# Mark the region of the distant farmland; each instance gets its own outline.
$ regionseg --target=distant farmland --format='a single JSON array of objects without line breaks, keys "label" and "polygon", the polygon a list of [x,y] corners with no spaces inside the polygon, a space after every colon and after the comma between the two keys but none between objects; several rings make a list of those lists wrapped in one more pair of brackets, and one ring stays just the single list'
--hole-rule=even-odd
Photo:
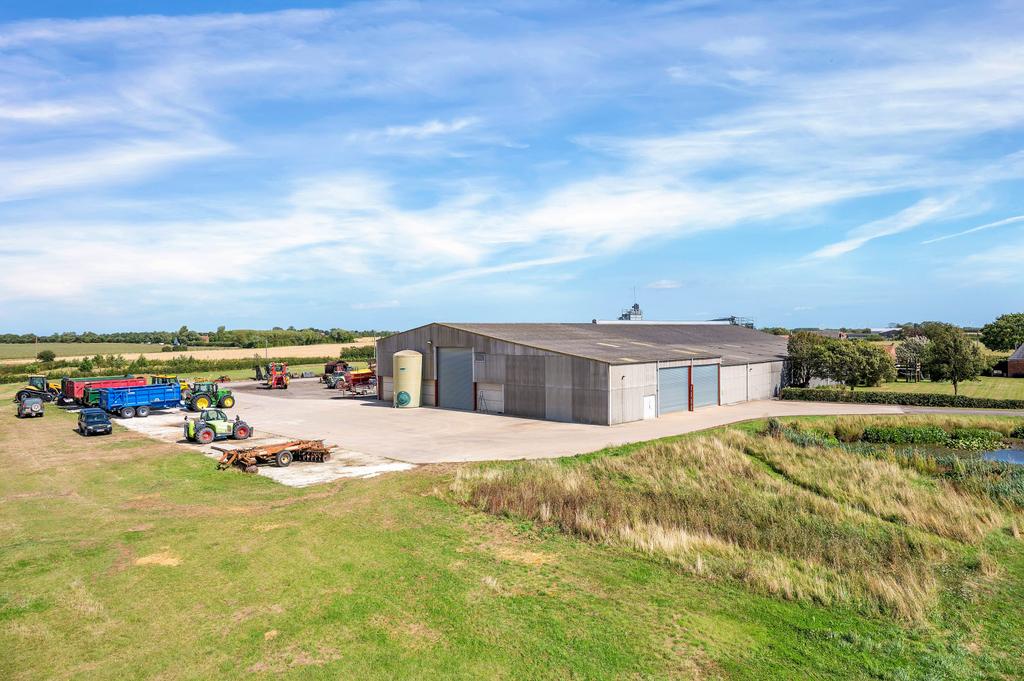
[{"label": "distant farmland", "polygon": [[99,354],[120,354],[124,355],[154,352],[160,353],[161,344],[133,343],[44,343],[0,343],[0,360],[17,359],[33,360],[38,353],[47,350],[53,351],[57,357],[69,357],[92,356]]},{"label": "distant farmland", "polygon": [[127,359],[134,359],[141,353],[148,359],[166,359],[177,356],[186,355],[199,359],[241,359],[258,355],[262,357],[267,352],[272,357],[326,357],[337,356],[344,349],[372,345],[374,338],[365,337],[350,343],[334,343],[310,345],[270,347],[268,351],[263,348],[199,348],[186,351],[178,350],[162,353],[160,344],[118,343],[48,343],[26,344],[0,344],[0,361],[8,359],[10,364],[31,362],[39,351],[50,349],[59,357],[67,359],[89,357],[99,354],[121,354]]}]

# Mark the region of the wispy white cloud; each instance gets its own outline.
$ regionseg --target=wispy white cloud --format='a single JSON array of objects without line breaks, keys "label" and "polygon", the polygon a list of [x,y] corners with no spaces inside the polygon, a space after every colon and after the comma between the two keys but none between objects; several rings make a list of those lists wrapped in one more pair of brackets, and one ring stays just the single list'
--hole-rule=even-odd
[{"label": "wispy white cloud", "polygon": [[650,282],[646,287],[650,289],[679,289],[682,285],[681,281],[670,279],[661,279]]},{"label": "wispy white cloud", "polygon": [[402,126],[389,126],[383,131],[383,135],[389,138],[407,138],[422,139],[435,136],[450,134],[461,131],[477,123],[479,119],[475,117],[463,117],[449,121],[431,120],[418,125]]},{"label": "wispy white cloud", "polygon": [[42,194],[104,184],[114,181],[122,182],[127,181],[136,182],[163,168],[185,162],[227,153],[232,149],[225,143],[210,139],[179,139],[172,141],[141,140],[113,144],[73,154],[36,157],[30,160],[12,161],[0,161],[0,202]]},{"label": "wispy white cloud", "polygon": [[1015,223],[1024,222],[1024,215],[1019,215],[995,221],[986,223],[972,228],[922,241],[922,245],[930,244],[947,240],[990,229]]},{"label": "wispy white cloud", "polygon": [[873,240],[901,233],[919,226],[946,213],[956,202],[952,199],[940,200],[928,197],[892,215],[860,226],[847,233],[847,238],[821,248],[810,254],[810,258],[824,259],[833,258],[856,250]]}]

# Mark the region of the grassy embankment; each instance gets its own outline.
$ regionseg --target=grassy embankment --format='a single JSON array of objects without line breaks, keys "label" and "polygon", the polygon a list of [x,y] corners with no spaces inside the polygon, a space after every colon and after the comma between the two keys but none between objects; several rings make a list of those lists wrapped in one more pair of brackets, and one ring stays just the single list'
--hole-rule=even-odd
[{"label": "grassy embankment", "polygon": [[[97,677],[234,678],[285,675],[301,678],[490,677],[521,678],[616,677],[701,678],[1012,678],[1024,662],[1024,624],[1014,614],[1024,596],[1024,549],[1013,535],[1019,513],[940,480],[888,462],[829,449],[812,450],[754,435],[750,426],[617,449],[561,461],[419,468],[415,472],[298,490],[232,471],[217,472],[211,461],[179,446],[157,443],[120,428],[110,438],[81,439],[71,431],[74,415],[51,409],[43,420],[15,421],[5,406],[0,423],[0,647],[0,676],[7,678]],[[1008,431],[1010,421],[987,420]],[[833,421],[806,420],[821,429]]]}]

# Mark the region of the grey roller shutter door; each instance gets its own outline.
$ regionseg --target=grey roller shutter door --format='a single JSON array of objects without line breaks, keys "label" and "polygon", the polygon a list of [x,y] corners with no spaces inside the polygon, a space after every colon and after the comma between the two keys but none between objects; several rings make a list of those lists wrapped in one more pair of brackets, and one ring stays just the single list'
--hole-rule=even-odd
[{"label": "grey roller shutter door", "polygon": [[716,363],[711,365],[701,365],[693,367],[694,408],[717,405],[719,401],[719,367]]},{"label": "grey roller shutter door", "polygon": [[438,385],[439,407],[472,411],[474,407],[473,392],[473,350],[469,348],[438,348]]},{"label": "grey roller shutter door", "polygon": [[689,410],[689,367],[661,368],[658,372],[659,405],[658,414]]}]

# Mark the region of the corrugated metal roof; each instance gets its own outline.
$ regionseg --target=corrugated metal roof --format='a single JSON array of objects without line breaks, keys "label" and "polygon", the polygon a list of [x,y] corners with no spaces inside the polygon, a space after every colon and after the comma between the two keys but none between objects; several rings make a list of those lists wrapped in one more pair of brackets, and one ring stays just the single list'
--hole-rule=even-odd
[{"label": "corrugated metal roof", "polygon": [[716,324],[649,324],[635,323],[610,325],[586,323],[438,323],[443,325],[500,340],[564,354],[587,358],[612,364],[627,364],[677,360],[721,358],[723,365],[732,365],[782,360],[787,357],[787,339],[739,326]]},{"label": "corrugated metal roof", "polygon": [[1011,360],[1024,360],[1024,343],[1008,358]]}]

